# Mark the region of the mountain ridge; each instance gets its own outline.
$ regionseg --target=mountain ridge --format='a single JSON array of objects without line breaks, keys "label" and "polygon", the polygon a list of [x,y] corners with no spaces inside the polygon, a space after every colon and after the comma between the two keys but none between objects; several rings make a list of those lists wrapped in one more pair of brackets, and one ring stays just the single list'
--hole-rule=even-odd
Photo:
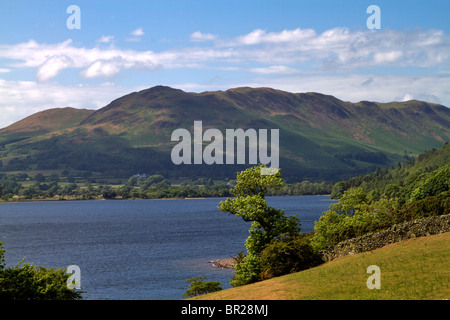
[{"label": "mountain ridge", "polygon": [[[294,178],[334,180],[372,170],[379,166],[393,165],[405,158],[439,146],[450,139],[450,109],[444,106],[415,100],[404,102],[379,103],[370,101],[350,102],[341,100],[333,96],[315,92],[295,93],[269,88],[238,87],[222,91],[189,92],[165,86],[156,86],[117,98],[98,110],[49,109],[28,117],[0,130],[0,159],[4,160],[2,172],[48,168],[96,171],[123,176],[139,172],[158,173],[177,176],[190,175],[198,176],[207,175],[232,178],[234,172],[247,166],[175,166],[170,163],[170,151],[175,144],[171,139],[171,133],[178,128],[185,128],[191,132],[194,121],[203,120],[203,128],[231,129],[280,129],[280,161],[282,169],[288,170],[282,175]],[[104,168],[97,163],[101,158]],[[147,165],[142,157],[147,157]]]}]

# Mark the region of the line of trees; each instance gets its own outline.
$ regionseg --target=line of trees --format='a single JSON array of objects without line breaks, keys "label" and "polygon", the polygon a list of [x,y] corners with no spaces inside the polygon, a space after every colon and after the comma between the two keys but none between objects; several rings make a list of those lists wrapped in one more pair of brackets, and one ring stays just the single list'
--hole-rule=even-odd
[{"label": "line of trees", "polygon": [[[187,180],[179,184],[174,184],[162,175],[140,176],[132,176],[123,184],[116,185],[106,184],[94,184],[87,182],[76,182],[73,177],[66,177],[64,182],[60,182],[60,177],[56,174],[45,176],[40,173],[31,178],[25,173],[11,175],[1,175],[0,180],[0,196],[3,201],[24,200],[55,199],[61,200],[66,199],[86,200],[95,199],[144,199],[177,198],[224,197],[230,196],[230,189],[234,182],[214,181],[209,178],[199,178],[195,180]],[[280,189],[270,191],[268,195],[307,195],[330,194],[333,184],[321,183],[314,183],[306,181],[285,185]]]}]

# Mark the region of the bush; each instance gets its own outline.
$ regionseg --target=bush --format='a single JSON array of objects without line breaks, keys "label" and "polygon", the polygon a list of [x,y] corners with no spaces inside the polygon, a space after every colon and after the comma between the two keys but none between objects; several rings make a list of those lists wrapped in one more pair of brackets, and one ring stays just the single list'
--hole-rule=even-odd
[{"label": "bush", "polygon": [[260,273],[261,275],[261,266],[259,256],[255,254],[249,254],[244,257],[240,263],[235,263],[235,273],[231,280],[230,279],[230,283],[233,287],[240,286],[250,284],[261,280]]},{"label": "bush", "polygon": [[260,256],[260,262],[263,271],[261,277],[263,280],[311,268],[321,264],[323,261],[321,257],[312,247],[309,242],[310,240],[310,236],[306,234],[300,234],[299,236],[287,238],[282,240],[273,240],[262,252]]},{"label": "bush", "polygon": [[366,193],[360,187],[350,189],[344,192],[343,196],[338,203],[330,205],[330,209],[323,214],[315,224],[314,233],[311,243],[315,250],[321,250],[334,245],[341,241],[361,235],[370,232],[377,231],[383,228],[388,227],[391,223],[391,214],[395,209],[395,201],[391,201],[384,198],[377,201],[373,201],[373,197]]},{"label": "bush", "polygon": [[13,268],[5,268],[4,254],[4,250],[0,241],[0,300],[77,300],[82,299],[81,293],[68,288],[67,281],[70,275],[65,273],[65,270],[58,268],[59,269],[40,267],[26,263],[21,266],[17,266]]},{"label": "bush", "polygon": [[190,284],[188,289],[184,295],[186,297],[192,297],[205,294],[222,290],[222,285],[220,282],[216,282],[212,281],[204,282],[205,279],[206,281],[206,276],[202,275],[202,276],[195,277],[187,280]]},{"label": "bush", "polygon": [[[329,210],[324,213],[315,224],[314,235],[311,242],[315,250],[321,250],[332,246],[344,240],[356,237],[371,232],[376,232],[388,228],[394,224],[421,218],[446,214],[450,213],[450,191],[443,192],[435,196],[429,196],[424,199],[413,201],[400,207],[394,201],[383,198],[378,201],[365,202],[365,197],[360,194],[361,190],[357,191],[349,188],[344,194],[339,203],[331,205]],[[350,194],[359,195],[358,197],[349,197]]]},{"label": "bush", "polygon": [[411,202],[405,205],[401,208],[392,212],[392,217],[393,223],[399,223],[410,220],[414,219],[418,219],[431,216],[435,216],[447,214],[450,212],[450,190],[446,191],[436,196],[432,196],[416,201]]},{"label": "bush", "polygon": [[427,197],[431,196],[435,196],[450,189],[450,164],[444,167],[437,170],[429,177],[423,182],[418,184],[411,194],[409,201],[410,202],[417,200],[421,200]]}]

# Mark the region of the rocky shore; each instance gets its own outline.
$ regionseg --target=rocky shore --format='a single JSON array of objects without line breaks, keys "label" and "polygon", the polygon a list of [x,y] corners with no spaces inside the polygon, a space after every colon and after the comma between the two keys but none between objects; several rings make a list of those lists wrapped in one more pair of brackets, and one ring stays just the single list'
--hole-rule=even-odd
[{"label": "rocky shore", "polygon": [[229,269],[234,269],[235,262],[233,258],[226,258],[224,259],[220,259],[212,261],[209,262],[215,267]]}]

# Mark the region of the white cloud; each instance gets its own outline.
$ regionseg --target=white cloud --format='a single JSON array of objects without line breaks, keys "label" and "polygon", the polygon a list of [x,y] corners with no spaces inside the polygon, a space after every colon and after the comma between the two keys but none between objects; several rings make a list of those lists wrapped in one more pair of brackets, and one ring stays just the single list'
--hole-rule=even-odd
[{"label": "white cloud", "polygon": [[131,32],[130,35],[134,37],[128,38],[126,38],[125,41],[130,42],[139,42],[141,41],[141,37],[145,34],[142,28],[137,28],[137,29]]},{"label": "white cloud", "polygon": [[143,36],[145,34],[142,28],[137,28],[137,29],[131,32],[130,34],[137,37]]},{"label": "white cloud", "polygon": [[[299,68],[300,63],[318,71],[327,72],[343,70],[352,70],[382,66],[411,67],[439,67],[448,68],[450,57],[450,37],[442,32],[433,30],[425,31],[394,31],[390,30],[375,32],[360,31],[351,33],[347,28],[334,28],[317,35],[313,29],[304,29],[286,30],[275,33],[258,29],[245,35],[229,40],[223,40],[209,33],[194,32],[190,37],[190,41],[199,41],[214,40],[214,45],[208,46],[179,48],[160,52],[129,50],[111,47],[105,48],[95,48],[75,47],[70,39],[56,44],[41,44],[32,40],[14,45],[0,45],[0,58],[14,60],[8,67],[21,68],[35,68],[38,80],[50,80],[68,68],[81,68],[80,75],[86,77],[109,76],[114,75],[125,69],[142,69],[153,70],[157,67],[172,68],[198,67],[202,66],[228,68],[237,67],[260,73],[289,72]],[[259,69],[246,66],[253,63],[266,64]],[[99,41],[112,41],[112,36],[103,36]],[[139,28],[132,32],[138,35],[144,32]]]},{"label": "white cloud", "polygon": [[400,51],[392,51],[390,52],[385,52],[375,53],[374,56],[374,62],[378,64],[389,63],[397,61],[403,56],[403,53]]},{"label": "white cloud", "polygon": [[97,109],[106,105],[113,100],[121,96],[131,92],[140,90],[143,88],[125,88],[107,83],[103,85],[93,86],[76,85],[72,86],[66,86],[47,82],[43,83],[39,83],[31,81],[8,81],[0,79],[0,110],[0,128],[5,127],[32,114],[46,109],[69,106],[74,108]]},{"label": "white cloud", "polygon": [[253,31],[246,35],[239,36],[233,41],[229,45],[234,45],[238,44],[245,45],[255,45],[265,43],[284,43],[304,41],[305,39],[309,39],[315,37],[316,35],[315,31],[311,29],[302,29],[298,28],[294,30],[284,30],[277,33],[273,32],[267,33],[265,30],[257,29]]},{"label": "white cloud", "polygon": [[212,40],[216,39],[217,36],[209,33],[201,33],[200,31],[196,31],[190,35],[190,40],[194,42],[212,41]]},{"label": "white cloud", "polygon": [[39,81],[43,81],[48,80],[55,77],[62,70],[66,69],[72,65],[72,61],[70,57],[64,55],[60,56],[58,55],[49,57],[46,61],[37,68],[36,76]]},{"label": "white cloud", "polygon": [[265,74],[290,74],[300,72],[296,69],[280,65],[276,65],[278,66],[271,66],[263,68],[250,68],[249,71],[254,73]]},{"label": "white cloud", "polygon": [[[338,98],[351,101],[367,100],[384,101],[401,100],[412,98],[450,105],[450,37],[439,30],[396,31],[392,30],[368,31],[351,31],[346,28],[334,28],[319,34],[314,29],[299,29],[268,32],[260,29],[229,39],[198,31],[191,34],[189,38],[191,42],[186,46],[158,52],[118,48],[113,45],[114,36],[102,36],[96,43],[112,43],[108,46],[84,47],[76,46],[71,39],[55,44],[39,43],[33,40],[24,43],[0,45],[0,72],[14,78],[16,70],[29,69],[35,71],[37,81],[10,81],[0,80],[0,125],[6,125],[39,110],[65,106],[97,108],[105,105],[114,99],[136,89],[111,86],[79,86],[74,84],[93,78],[109,80],[124,70],[193,69],[208,69],[208,79],[183,83],[178,79],[167,85],[189,90],[203,90],[226,89],[239,86],[270,87],[293,92],[315,91],[334,95]],[[73,86],[59,85],[50,81],[58,81],[58,75],[69,69],[76,70],[79,76],[72,79]],[[213,76],[222,77],[223,72],[228,72],[220,81],[220,87],[209,83]],[[139,39],[144,33],[141,27],[132,32],[135,39]],[[389,74],[389,67],[396,67],[396,74]],[[375,68],[382,66],[384,74]],[[403,76],[401,70],[408,70]],[[210,76],[213,71],[218,73]]]},{"label": "white cloud", "polygon": [[332,95],[344,101],[358,102],[364,100],[381,102],[402,101],[413,99],[442,104],[450,108],[450,93],[447,86],[450,82],[450,75],[443,76],[433,75],[427,75],[420,77],[408,75],[364,75],[360,74],[346,75],[331,75],[314,74],[308,75],[294,76],[290,75],[275,77],[277,78],[255,77],[247,81],[237,82],[231,82],[219,85],[213,84],[208,85],[200,83],[175,83],[174,87],[194,92],[216,90],[224,90],[237,87],[271,87],[277,89],[295,93],[310,92],[315,92]]},{"label": "white cloud", "polygon": [[413,96],[409,93],[408,92],[406,93],[405,94],[401,100],[402,101],[406,101],[413,100]]},{"label": "white cloud", "polygon": [[86,69],[85,70],[81,72],[81,75],[86,78],[106,77],[110,77],[115,75],[119,73],[120,69],[120,61],[108,60],[110,61],[103,61],[97,60]]},{"label": "white cloud", "polygon": [[36,78],[40,81],[45,81],[54,78],[64,70],[70,68],[82,69],[80,75],[88,78],[104,76],[107,77],[114,75],[125,69],[143,69],[152,70],[159,67],[161,60],[163,63],[166,55],[156,54],[150,51],[145,51],[123,50],[110,47],[105,49],[97,48],[81,48],[72,46],[72,40],[68,40],[57,44],[39,44],[32,40],[28,42],[14,45],[0,45],[0,59],[4,58],[19,61],[11,64],[11,67],[18,68],[36,68]]},{"label": "white cloud", "polygon": [[108,36],[103,36],[99,39],[96,41],[99,43],[109,43],[113,41],[114,40],[114,36],[110,35]]},{"label": "white cloud", "polygon": [[409,75],[365,75],[359,74],[345,75],[325,75],[318,74],[314,75],[288,76],[268,79],[264,78],[254,78],[252,82],[247,82],[245,85],[256,87],[270,86],[281,90],[285,90],[291,92],[316,92],[333,95],[338,98],[347,101],[357,102],[363,100],[369,100],[381,102],[400,101],[407,99],[416,99],[434,103],[438,103],[450,107],[450,91],[447,89],[450,82],[450,75],[443,76],[433,75],[424,75],[420,77]]}]

